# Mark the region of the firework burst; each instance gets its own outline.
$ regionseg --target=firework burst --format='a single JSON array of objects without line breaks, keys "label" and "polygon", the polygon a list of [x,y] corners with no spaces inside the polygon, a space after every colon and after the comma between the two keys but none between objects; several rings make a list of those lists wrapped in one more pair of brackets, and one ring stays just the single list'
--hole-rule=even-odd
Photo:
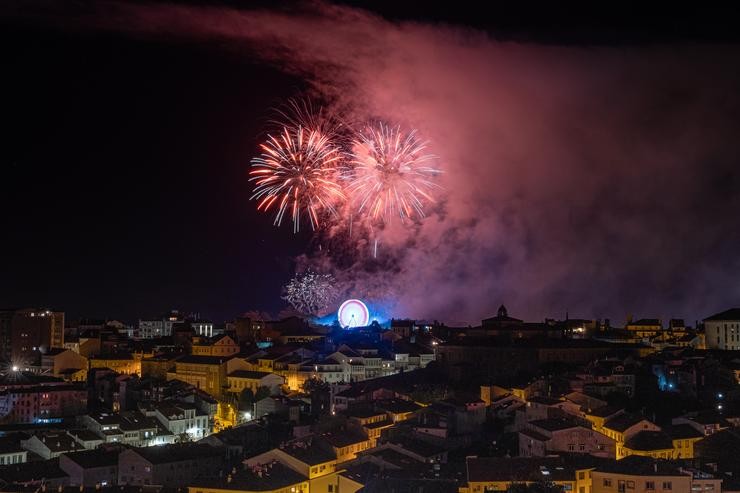
[{"label": "firework burst", "polygon": [[433,164],[436,157],[426,152],[427,142],[420,139],[414,130],[406,132],[398,126],[393,127],[382,123],[367,126],[356,134],[353,140],[350,160],[344,174],[347,181],[346,192],[352,199],[358,214],[389,222],[393,216],[399,215],[401,219],[420,219],[426,216],[425,205],[435,202],[434,191],[440,187],[432,181],[440,172]]},{"label": "firework burst", "polygon": [[275,226],[281,224],[287,212],[292,217],[294,233],[300,230],[301,216],[307,216],[313,230],[318,229],[321,216],[326,212],[336,215],[336,204],[345,199],[344,191],[338,179],[342,154],[339,148],[331,141],[331,134],[324,132],[319,128],[307,128],[294,120],[285,125],[277,136],[269,135],[265,143],[261,144],[262,154],[252,160],[251,181],[255,182],[255,189],[251,199],[258,200],[258,210],[275,210]]},{"label": "firework burst", "polygon": [[309,270],[305,273],[296,275],[284,288],[283,299],[287,301],[298,311],[304,314],[317,315],[324,311],[333,303],[338,299],[338,292],[335,279],[331,274],[319,274]]}]

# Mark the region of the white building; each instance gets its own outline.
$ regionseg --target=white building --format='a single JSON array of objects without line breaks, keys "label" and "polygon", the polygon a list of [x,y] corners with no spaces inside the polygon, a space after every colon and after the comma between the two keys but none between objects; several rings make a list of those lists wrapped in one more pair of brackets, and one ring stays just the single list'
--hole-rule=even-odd
[{"label": "white building", "polygon": [[209,416],[205,414],[198,414],[198,410],[196,406],[188,403],[179,403],[175,404],[165,403],[160,403],[155,409],[154,415],[166,429],[176,437],[185,433],[193,440],[204,438],[210,434],[209,421]]},{"label": "white building", "polygon": [[174,310],[160,319],[139,320],[138,325],[139,337],[144,338],[158,338],[172,335],[173,324],[184,320],[178,311]]},{"label": "white building", "polygon": [[191,326],[197,335],[211,338],[212,336],[217,335],[214,331],[214,326],[212,322],[205,320],[197,320],[190,323]]},{"label": "white building", "polygon": [[[158,445],[164,443],[171,443],[174,439],[173,435],[168,436],[159,432],[156,420],[152,417],[148,417],[137,411],[126,411],[121,413],[93,413],[80,417],[81,421],[87,429],[103,439],[105,443],[121,443],[132,446],[138,447]],[[82,443],[79,438],[75,437],[78,443]]]},{"label": "white building", "polygon": [[0,442],[0,466],[14,464],[18,464],[27,462],[27,451],[17,444],[6,442]]},{"label": "white building", "polygon": [[63,432],[45,432],[33,436],[26,440],[21,440],[21,447],[40,456],[45,459],[49,459],[57,457],[64,453],[69,453],[84,450],[84,447],[76,442],[75,439]]},{"label": "white building", "polygon": [[736,350],[740,350],[740,308],[733,308],[706,318],[704,321],[706,344],[707,349]]}]

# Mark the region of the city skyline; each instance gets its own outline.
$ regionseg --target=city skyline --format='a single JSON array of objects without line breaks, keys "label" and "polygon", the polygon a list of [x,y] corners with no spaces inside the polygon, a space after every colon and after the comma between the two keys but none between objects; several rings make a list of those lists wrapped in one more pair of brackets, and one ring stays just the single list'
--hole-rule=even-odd
[{"label": "city skyline", "polygon": [[285,0],[7,0],[0,3],[0,97],[4,126],[0,148],[0,493],[740,493],[740,140],[740,17],[730,8],[671,5],[653,13],[646,6],[554,3]]}]

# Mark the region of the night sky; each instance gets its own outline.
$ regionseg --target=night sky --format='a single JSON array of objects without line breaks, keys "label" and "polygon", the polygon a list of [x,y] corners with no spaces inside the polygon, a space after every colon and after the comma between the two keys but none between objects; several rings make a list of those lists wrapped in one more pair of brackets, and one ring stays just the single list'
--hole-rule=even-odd
[{"label": "night sky", "polygon": [[[306,79],[223,39],[180,38],[65,26],[65,17],[95,10],[82,1],[63,16],[51,2],[11,2],[0,8],[0,40],[3,132],[0,167],[0,307],[49,306],[67,311],[69,317],[116,318],[131,321],[176,308],[220,321],[255,308],[276,313],[285,306],[279,298],[281,286],[295,273],[295,257],[312,248],[308,231],[294,236],[290,227],[274,228],[271,217],[258,214],[249,198],[248,168],[272,108],[309,87]],[[490,16],[463,7],[452,14],[427,5],[426,9],[379,7],[378,13],[389,19],[464,25],[487,32],[494,40],[525,41],[539,45],[614,46],[625,50],[657,43],[721,43],[723,50],[735,51],[737,24],[726,12],[676,12],[646,17],[623,11],[600,14],[584,12],[515,10],[500,7]],[[723,285],[696,293],[689,286],[692,280],[681,278],[687,288],[663,299],[651,297],[656,285],[621,283],[616,295],[595,305],[580,299],[595,288],[585,279],[577,295],[563,295],[554,305],[582,317],[616,316],[633,310],[630,301],[647,297],[655,302],[655,313],[639,313],[645,316],[677,315],[692,320],[710,313],[682,310],[686,299],[701,296],[700,309],[723,309],[736,300],[737,286]],[[711,179],[695,181],[695,196],[713,196],[718,188],[722,191],[717,217],[724,235],[721,249],[697,248],[693,264],[708,261],[707,271],[738,268],[740,212],[728,210],[738,204],[737,144],[721,149],[721,170]],[[495,293],[489,304],[491,314],[501,302],[513,301],[515,317],[534,318],[563,315],[537,297],[548,296],[534,288],[530,294],[514,288]],[[694,218],[697,226],[714,217],[711,210]],[[242,2],[218,2],[214,6],[245,6]],[[687,201],[686,214],[703,205]],[[206,2],[182,2],[199,9]],[[636,276],[633,264],[624,276]],[[477,306],[473,317],[487,310]],[[621,293],[629,284],[635,292]]]},{"label": "night sky", "polygon": [[134,318],[159,314],[174,307],[221,319],[255,307],[278,308],[280,287],[292,274],[292,257],[302,251],[306,235],[294,236],[290,230],[274,228],[269,218],[258,215],[249,199],[248,164],[270,107],[302,87],[300,81],[213,48],[158,42],[143,42],[112,35],[87,35],[30,29],[3,32],[6,137],[2,170],[3,235],[0,298],[5,306],[44,305],[64,308],[73,316]]}]

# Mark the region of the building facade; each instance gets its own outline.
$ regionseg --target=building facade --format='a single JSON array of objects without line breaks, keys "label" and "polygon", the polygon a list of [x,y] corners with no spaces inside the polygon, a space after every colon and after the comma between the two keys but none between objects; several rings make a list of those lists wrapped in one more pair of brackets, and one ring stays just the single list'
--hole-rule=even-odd
[{"label": "building facade", "polygon": [[734,308],[713,315],[704,319],[705,337],[707,349],[734,350],[740,350],[740,308]]},{"label": "building facade", "polygon": [[29,308],[30,309],[14,310],[7,323],[8,315],[1,317],[5,320],[2,324],[6,333],[3,337],[7,337],[7,330],[9,330],[10,350],[10,361],[12,365],[22,369],[33,364],[42,354],[51,348],[64,348],[64,312],[52,311],[47,309]]}]

